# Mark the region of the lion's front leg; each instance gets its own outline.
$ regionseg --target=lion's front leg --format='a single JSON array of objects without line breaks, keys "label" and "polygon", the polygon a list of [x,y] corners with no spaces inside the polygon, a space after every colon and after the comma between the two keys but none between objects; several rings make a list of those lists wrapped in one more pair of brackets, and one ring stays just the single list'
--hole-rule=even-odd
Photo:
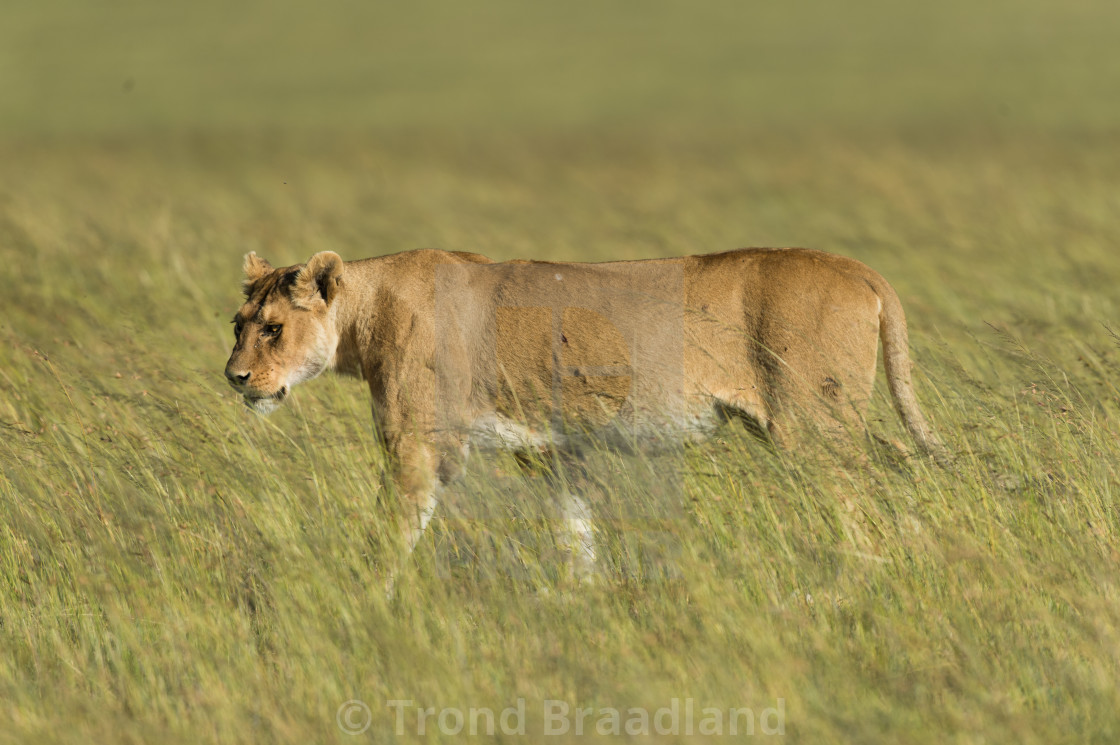
[{"label": "lion's front leg", "polygon": [[390,459],[390,475],[399,498],[398,529],[405,551],[398,567],[391,573],[387,588],[391,598],[396,575],[423,536],[439,505],[441,494],[446,484],[459,476],[465,467],[466,447],[454,442],[445,442],[425,436],[408,434],[385,438],[386,451]]},{"label": "lion's front leg", "polygon": [[397,514],[397,533],[405,551],[392,563],[386,582],[386,596],[391,599],[395,593],[396,578],[428,526],[438,506],[439,481],[436,469],[435,455],[431,445],[414,436],[389,435],[383,438],[389,460],[389,474],[399,499]]},{"label": "lion's front leg", "polygon": [[566,563],[568,579],[577,582],[588,582],[594,579],[597,567],[595,529],[592,512],[586,501],[565,488],[559,496],[559,522],[554,528],[554,540]]},{"label": "lion's front leg", "polygon": [[440,486],[436,455],[433,446],[420,437],[412,435],[391,435],[385,438],[386,451],[390,461],[389,473],[399,499],[398,528],[401,539],[409,554],[413,550],[430,522],[438,505],[438,493]]},{"label": "lion's front leg", "polygon": [[400,523],[401,533],[408,551],[412,551],[430,522],[438,504],[437,492],[440,485],[437,470],[437,462],[433,446],[417,437],[404,435],[389,449],[392,462],[392,476],[401,498],[401,512]]}]

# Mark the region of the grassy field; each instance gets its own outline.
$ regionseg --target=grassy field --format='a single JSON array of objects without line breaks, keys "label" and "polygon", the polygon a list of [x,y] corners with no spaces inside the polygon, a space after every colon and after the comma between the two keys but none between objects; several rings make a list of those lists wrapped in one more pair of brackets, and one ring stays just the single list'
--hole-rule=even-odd
[{"label": "grassy field", "polygon": [[[397,700],[407,741],[454,741],[455,712],[524,706],[524,736],[497,734],[506,743],[540,740],[547,700],[567,702],[572,729],[557,742],[592,740],[603,709],[668,708],[674,698],[723,712],[724,738],[680,733],[602,740],[729,741],[727,711],[750,707],[757,740],[778,726],[790,742],[1114,743],[1120,736],[1120,260],[1120,53],[1120,11],[1103,2],[953,3],[920,8],[885,2],[618,6],[424,3],[388,10],[369,4],[62,5],[13,3],[0,30],[0,696],[0,742],[382,742],[395,740]],[[896,286],[909,314],[919,398],[958,460],[950,470],[919,460],[846,466],[815,450],[779,455],[737,429],[666,464],[598,458],[605,561],[600,583],[574,590],[561,585],[543,521],[548,488],[498,458],[480,459],[416,553],[393,602],[382,597],[387,493],[362,384],[329,376],[299,388],[288,406],[267,420],[247,412],[223,380],[244,253],[253,249],[280,266],[329,248],[350,259],[420,247],[480,251],[492,256],[584,260],[674,255],[750,245],[804,245],[846,254],[874,266]],[[880,381],[869,427],[878,436],[904,439]],[[645,505],[650,465],[671,468],[674,504]],[[595,709],[577,737],[574,707]],[[420,735],[417,707],[435,709]]]}]

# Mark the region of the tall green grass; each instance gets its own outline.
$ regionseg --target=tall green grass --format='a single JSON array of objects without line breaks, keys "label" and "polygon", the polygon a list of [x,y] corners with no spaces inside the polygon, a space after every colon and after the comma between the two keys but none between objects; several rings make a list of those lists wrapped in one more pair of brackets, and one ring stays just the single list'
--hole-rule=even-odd
[{"label": "tall green grass", "polygon": [[[657,710],[675,698],[718,709],[783,707],[785,738],[802,742],[1114,742],[1119,735],[1120,615],[1117,259],[1120,170],[1111,37],[1119,16],[1102,4],[946,5],[910,12],[888,4],[755,10],[715,3],[700,9],[427,5],[395,10],[252,5],[184,11],[125,4],[112,11],[16,5],[0,32],[0,407],[0,738],[16,742],[380,742],[394,739],[393,699],[441,709],[526,707],[526,741],[540,739],[545,699],[582,707]],[[384,546],[392,504],[361,383],[328,376],[298,388],[286,408],[266,420],[247,412],[223,381],[244,252],[254,250],[280,266],[329,248],[351,259],[428,245],[512,257],[595,261],[720,250],[746,245],[806,245],[861,258],[896,285],[909,315],[919,398],[957,457],[951,469],[874,452],[854,463],[814,448],[780,454],[733,426],[711,442],[661,460],[595,455],[586,486],[601,522],[602,577],[575,588],[560,573],[548,523],[550,486],[500,456],[478,458],[404,571],[393,601],[380,590],[393,556]],[[868,422],[874,435],[905,440],[880,383]],[[355,738],[338,727],[339,706],[354,698],[371,707],[371,728]],[[432,718],[420,737],[410,708],[405,741],[452,741]]]}]

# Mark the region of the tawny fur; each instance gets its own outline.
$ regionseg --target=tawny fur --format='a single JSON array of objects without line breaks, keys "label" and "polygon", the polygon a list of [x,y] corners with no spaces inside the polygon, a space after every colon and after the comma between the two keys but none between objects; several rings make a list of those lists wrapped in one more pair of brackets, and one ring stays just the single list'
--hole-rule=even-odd
[{"label": "tawny fur", "polygon": [[422,250],[345,263],[333,252],[317,253],[304,265],[275,269],[251,252],[245,259],[244,303],[237,315],[237,340],[225,372],[247,403],[265,413],[277,407],[291,386],[331,369],[367,381],[377,430],[391,459],[395,482],[407,502],[405,537],[412,544],[435,508],[437,488],[457,475],[470,447],[566,448],[585,436],[631,441],[702,437],[729,412],[756,420],[781,447],[792,448],[807,429],[846,430],[861,426],[875,377],[878,342],[883,344],[886,375],[896,410],[919,447],[936,455],[942,448],[918,406],[911,383],[906,322],[897,294],[880,275],[856,260],[805,249],[750,249],[702,256],[595,264],[532,262],[495,263],[482,255]]}]

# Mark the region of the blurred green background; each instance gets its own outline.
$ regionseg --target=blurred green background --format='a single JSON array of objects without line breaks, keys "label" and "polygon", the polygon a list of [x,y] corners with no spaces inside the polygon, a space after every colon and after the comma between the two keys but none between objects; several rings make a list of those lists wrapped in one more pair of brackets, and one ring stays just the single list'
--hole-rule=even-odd
[{"label": "blurred green background", "polygon": [[15,0],[6,4],[0,36],[0,127],[5,133],[75,135],[197,131],[378,130],[423,132],[560,131],[609,128],[642,132],[693,128],[868,129],[935,132],[950,128],[1110,133],[1119,114],[1120,61],[1113,48],[1120,26],[1115,4],[1101,0],[908,3],[868,0],[842,4],[801,0],[779,3],[566,2],[553,4],[424,2],[402,4],[343,2],[62,3]]}]

